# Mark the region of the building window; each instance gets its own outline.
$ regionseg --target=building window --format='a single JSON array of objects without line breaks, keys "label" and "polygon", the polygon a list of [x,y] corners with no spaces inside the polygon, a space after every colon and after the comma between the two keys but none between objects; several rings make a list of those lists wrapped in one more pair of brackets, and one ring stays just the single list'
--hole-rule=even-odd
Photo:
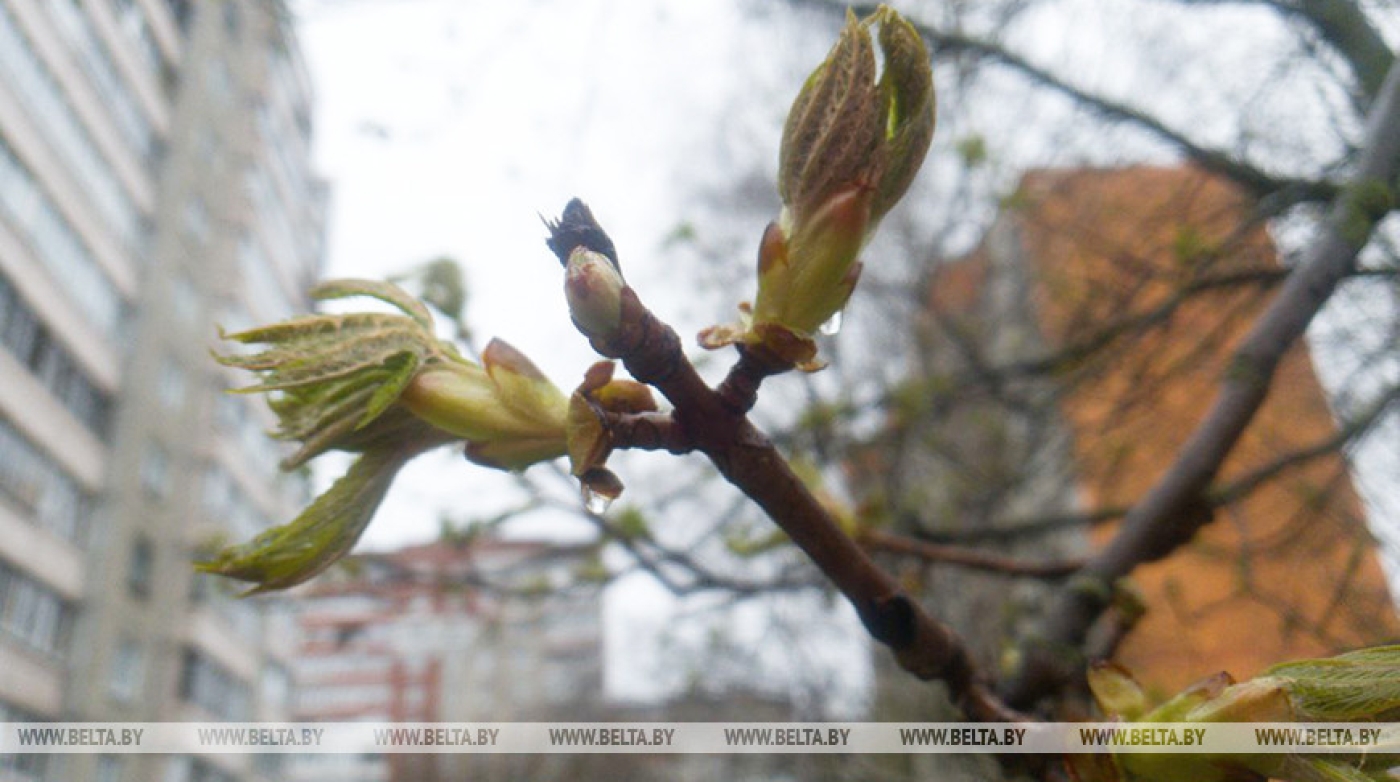
[{"label": "building window", "polygon": [[119,25],[134,46],[153,74],[160,75],[164,61],[143,10],[137,0],[115,0]]},{"label": "building window", "polygon": [[0,563],[0,629],[8,636],[39,652],[60,658],[66,654],[73,618],[73,608],[51,589],[20,572]]},{"label": "building window", "polygon": [[[47,778],[52,765],[57,765],[49,760],[55,756],[32,753],[0,753],[0,779],[14,779],[20,782],[39,782]],[[0,701],[0,723],[36,723],[46,721],[36,714]]]},{"label": "building window", "polygon": [[144,599],[150,594],[155,555],[153,545],[147,537],[140,535],[133,540],[128,568],[127,584],[129,592],[132,596]]},{"label": "building window", "polygon": [[[297,307],[286,292],[268,258],[259,248],[257,240],[251,235],[245,234],[240,240],[238,254],[240,271],[249,301],[257,309],[259,317],[271,321],[287,319],[296,313]],[[287,256],[287,260],[294,260],[296,256]]]},{"label": "building window", "polygon": [[0,135],[0,215],[28,246],[56,283],[69,293],[79,310],[100,330],[109,334],[118,334],[124,326],[125,304],[114,285],[68,222],[61,214],[30,171]]},{"label": "building window", "polygon": [[248,687],[231,673],[198,651],[187,647],[183,653],[178,695],[185,701],[216,717],[230,721],[242,721],[248,718],[250,701]]},{"label": "building window", "polygon": [[193,4],[190,0],[166,0],[166,4],[181,31],[187,34],[192,16]]},{"label": "building window", "polygon": [[162,406],[169,411],[179,410],[184,404],[186,387],[184,369],[173,359],[168,357],[163,360],[162,365],[158,378],[157,393]]},{"label": "building window", "polygon": [[225,105],[231,102],[234,95],[234,82],[233,77],[226,63],[221,60],[215,59],[209,61],[205,69],[205,83],[210,95],[217,101]]},{"label": "building window", "polygon": [[241,20],[240,13],[237,2],[226,0],[223,4],[223,19],[225,30],[229,38],[235,40],[239,37],[241,28]]},{"label": "building window", "polygon": [[181,323],[187,326],[193,326],[198,317],[202,307],[200,295],[190,280],[182,276],[176,278],[172,284],[171,295],[173,302],[175,315]]},{"label": "building window", "polygon": [[94,30],[89,16],[78,0],[53,0],[43,4],[49,11],[60,33],[66,41],[70,51],[82,66],[128,144],[142,160],[151,162],[155,149],[154,131],[125,81],[116,76],[119,72],[100,36]]},{"label": "building window", "polygon": [[161,782],[235,782],[233,777],[199,759],[184,755],[171,757]]},{"label": "building window", "polygon": [[121,641],[113,658],[109,681],[109,693],[115,699],[127,705],[135,700],[144,682],[145,665],[141,647],[134,639],[126,638]]},{"label": "building window", "polygon": [[0,345],[20,363],[26,366],[45,387],[99,439],[105,439],[111,401],[109,395],[99,389],[80,367],[63,345],[56,340],[5,277],[0,276]]},{"label": "building window", "polygon": [[7,302],[4,309],[8,311],[0,321],[0,343],[4,344],[5,348],[22,363],[28,365],[32,362],[39,339],[40,326],[37,318],[33,312],[21,302],[15,292],[0,277],[0,286],[4,286],[0,294]]},{"label": "building window", "polygon": [[185,230],[192,237],[201,245],[207,243],[210,232],[210,220],[207,208],[203,200],[195,197],[185,203],[182,213],[182,218]]},{"label": "building window", "polygon": [[0,74],[17,94],[51,146],[67,164],[111,229],[127,248],[138,248],[140,238],[140,215],[134,203],[118,180],[110,164],[98,151],[85,127],[77,117],[64,91],[48,67],[36,54],[29,39],[4,4],[0,4]]},{"label": "building window", "polygon": [[149,496],[159,499],[164,499],[167,495],[170,487],[169,468],[169,460],[167,452],[163,447],[157,444],[150,443],[143,455],[140,467],[140,478],[142,486]]},{"label": "building window", "polygon": [[290,676],[286,668],[274,663],[268,663],[263,667],[260,696],[263,703],[270,708],[280,711],[289,709],[291,705],[291,692],[292,688]]},{"label": "building window", "polygon": [[93,503],[72,478],[52,460],[34,446],[5,420],[0,419],[0,500],[8,503],[38,527],[48,531],[78,546],[85,545]]}]

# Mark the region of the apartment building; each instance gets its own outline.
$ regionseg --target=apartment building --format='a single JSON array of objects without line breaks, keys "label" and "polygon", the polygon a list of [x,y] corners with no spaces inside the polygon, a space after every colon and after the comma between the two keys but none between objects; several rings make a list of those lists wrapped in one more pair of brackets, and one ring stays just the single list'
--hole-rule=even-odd
[{"label": "apartment building", "polygon": [[[303,479],[276,472],[277,452],[262,433],[272,424],[260,402],[222,392],[240,382],[208,359],[218,330],[285,317],[308,306],[303,293],[320,271],[326,193],[309,166],[311,89],[290,22],[277,3],[237,0],[0,0],[0,574],[0,720],[238,720],[288,717],[291,648],[288,617],[263,602],[235,600],[224,583],[195,577],[189,565],[195,549],[215,536],[240,540],[295,513],[307,495]],[[0,759],[0,779],[199,782],[280,778],[274,757],[200,755],[22,756]]]},{"label": "apartment building", "polygon": [[[293,715],[303,721],[494,722],[583,719],[596,708],[602,694],[602,623],[599,596],[595,588],[555,589],[566,583],[586,550],[537,542],[478,539],[471,541],[442,541],[357,557],[353,571],[330,572],[304,590],[296,603],[300,642],[295,667],[297,699]],[[421,755],[378,755],[368,747],[363,755],[309,755],[295,760],[288,778],[306,782],[498,778],[509,759]]]}]

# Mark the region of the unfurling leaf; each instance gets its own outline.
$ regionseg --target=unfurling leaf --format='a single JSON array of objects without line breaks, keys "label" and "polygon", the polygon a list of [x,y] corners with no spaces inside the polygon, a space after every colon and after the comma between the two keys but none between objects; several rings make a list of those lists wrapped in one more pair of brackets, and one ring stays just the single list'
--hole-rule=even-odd
[{"label": "unfurling leaf", "polygon": [[1400,646],[1384,646],[1360,650],[1325,659],[1295,661],[1275,666],[1265,673],[1265,677],[1279,680],[1297,711],[1306,719],[1320,721],[1343,721],[1358,720],[1391,721],[1400,715]]},{"label": "unfurling leaf", "polygon": [[[890,8],[883,6],[863,21],[850,14],[836,46],[806,81],[787,116],[779,157],[778,189],[784,205],[778,220],[768,226],[760,244],[758,260],[758,295],[739,326],[709,328],[701,335],[701,345],[711,349],[732,343],[763,352],[774,361],[810,371],[819,367],[813,334],[846,306],[861,273],[857,256],[883,217],[906,192],[930,148],[935,122],[934,89],[929,55],[917,30]],[[884,59],[884,72],[877,78],[875,44],[869,28],[879,25],[879,46]]]},{"label": "unfurling leaf", "polygon": [[358,540],[382,501],[399,469],[417,454],[410,450],[381,449],[369,451],[360,456],[346,473],[290,523],[266,530],[249,542],[224,549],[213,560],[195,563],[198,570],[256,583],[245,595],[286,588],[302,583],[321,572],[346,554]]},{"label": "unfurling leaf", "polygon": [[372,517],[399,468],[415,455],[452,442],[465,442],[466,457],[479,464],[515,471],[565,454],[567,399],[522,353],[496,339],[483,351],[483,367],[464,359],[450,343],[437,339],[431,314],[423,304],[392,284],[361,280],[342,280],[323,283],[311,291],[318,300],[366,295],[391,304],[404,314],[361,313],[307,316],[226,336],[233,341],[264,346],[258,353],[215,356],[224,365],[256,372],[260,382],[240,392],[271,392],[267,402],[278,418],[277,438],[300,442],[300,448],[281,465],[288,471],[331,449],[363,454],[348,473],[290,524],[266,531],[249,543],[225,549],[200,569],[258,583],[253,592],[289,587],[311,577],[348,552]]}]

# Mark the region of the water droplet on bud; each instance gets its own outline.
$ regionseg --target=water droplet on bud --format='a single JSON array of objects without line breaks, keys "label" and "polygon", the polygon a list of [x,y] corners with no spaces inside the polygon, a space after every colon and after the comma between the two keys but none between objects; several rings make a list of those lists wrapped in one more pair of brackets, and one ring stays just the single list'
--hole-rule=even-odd
[{"label": "water droplet on bud", "polygon": [[612,505],[613,499],[586,487],[583,489],[585,506],[588,512],[596,515],[600,515],[606,512]]},{"label": "water droplet on bud", "polygon": [[842,327],[843,313],[839,310],[820,326],[819,331],[823,336],[833,336],[838,335]]}]

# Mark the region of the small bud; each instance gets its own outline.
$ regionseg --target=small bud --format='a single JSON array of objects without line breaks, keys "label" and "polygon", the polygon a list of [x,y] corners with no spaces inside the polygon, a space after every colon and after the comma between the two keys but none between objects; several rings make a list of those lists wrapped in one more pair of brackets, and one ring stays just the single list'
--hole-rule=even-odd
[{"label": "small bud", "polygon": [[569,256],[565,281],[565,292],[572,319],[581,332],[592,339],[608,340],[615,336],[621,324],[623,279],[614,263],[603,254],[579,247],[572,250]]},{"label": "small bud", "polygon": [[1105,716],[1116,719],[1136,720],[1142,717],[1150,708],[1147,693],[1128,671],[1117,664],[1106,662],[1100,662],[1091,666],[1087,672],[1087,682],[1094,699]]}]

